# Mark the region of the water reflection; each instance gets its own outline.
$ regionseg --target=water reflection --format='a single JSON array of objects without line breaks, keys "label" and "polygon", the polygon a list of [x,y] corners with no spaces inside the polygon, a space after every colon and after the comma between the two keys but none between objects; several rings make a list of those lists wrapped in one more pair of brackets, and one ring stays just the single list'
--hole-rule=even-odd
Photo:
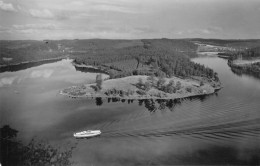
[{"label": "water reflection", "polygon": [[252,76],[252,77],[260,79],[260,73],[254,71],[246,70],[245,69],[241,67],[241,69],[239,68],[240,69],[235,68],[231,68],[231,71],[235,74],[239,76],[247,75],[248,76]]},{"label": "water reflection", "polygon": [[7,85],[12,85],[15,80],[17,77],[15,76],[11,77],[4,77],[0,79],[0,87]]},{"label": "water reflection", "polygon": [[[60,61],[65,58],[58,58],[56,59],[50,59],[39,61],[33,62],[29,62],[12,65],[4,66],[0,67],[0,73],[7,72],[14,72],[31,68],[39,66],[44,64],[48,64]],[[71,64],[76,71],[78,71],[86,73],[99,73],[108,74],[107,72],[101,69],[96,68],[92,67],[82,66],[73,65]],[[43,71],[46,73],[38,73],[36,70],[35,73],[32,73],[32,77],[34,78],[38,77],[39,74],[42,75],[46,78],[51,75],[50,71]],[[70,60],[71,62],[73,61],[71,60]]]},{"label": "water reflection", "polygon": [[46,69],[42,70],[36,70],[32,71],[32,73],[30,75],[31,78],[48,78],[53,74],[54,70],[49,69]]},{"label": "water reflection", "polygon": [[101,97],[97,97],[96,100],[96,104],[97,106],[101,106],[103,103],[103,101]]},{"label": "water reflection", "polygon": [[34,62],[22,63],[14,65],[11,65],[0,67],[0,73],[5,72],[14,72],[27,69],[30,68],[38,66],[45,64],[56,62],[61,60],[64,58],[61,58],[57,59],[52,59],[40,61]]},{"label": "water reflection", "polygon": [[[137,100],[131,99],[123,99],[115,97],[111,97],[107,98],[107,103],[111,103],[110,102],[114,103],[118,102],[131,104],[132,103],[135,101],[137,102],[139,106],[143,107],[144,106],[148,112],[153,113],[157,111],[158,110],[162,111],[167,110],[174,111],[174,107],[177,105],[181,105],[182,101],[186,101],[188,100],[190,101],[199,99],[202,102],[212,95],[218,96],[218,93],[215,93],[210,95],[205,95],[193,97],[189,97],[181,99],[135,99]],[[102,97],[96,97],[95,100],[95,102],[97,106],[101,106],[103,104],[103,100]]]}]

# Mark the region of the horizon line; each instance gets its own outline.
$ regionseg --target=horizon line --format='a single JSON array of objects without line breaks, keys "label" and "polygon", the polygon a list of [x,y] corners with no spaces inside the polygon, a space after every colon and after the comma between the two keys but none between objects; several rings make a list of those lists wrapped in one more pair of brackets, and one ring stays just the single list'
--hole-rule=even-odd
[{"label": "horizon line", "polygon": [[163,37],[161,38],[143,38],[137,39],[139,38],[134,39],[124,38],[126,39],[120,38],[82,38],[66,39],[0,39],[0,41],[51,41],[68,40],[152,40],[161,39],[178,40],[192,40],[196,39],[213,40],[260,40],[260,38],[241,38],[237,39],[233,38],[226,39],[222,38],[200,38],[196,37],[192,38],[167,38]]}]

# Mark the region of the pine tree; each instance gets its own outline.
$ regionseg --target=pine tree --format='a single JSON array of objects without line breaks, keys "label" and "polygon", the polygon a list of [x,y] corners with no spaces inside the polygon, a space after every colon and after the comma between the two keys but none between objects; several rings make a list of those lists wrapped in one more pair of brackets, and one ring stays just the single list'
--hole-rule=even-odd
[{"label": "pine tree", "polygon": [[96,83],[97,91],[101,90],[102,88],[103,81],[102,78],[102,74],[98,74],[96,77]]},{"label": "pine tree", "polygon": [[181,89],[181,82],[179,81],[177,81],[176,85],[176,89],[179,90]]}]

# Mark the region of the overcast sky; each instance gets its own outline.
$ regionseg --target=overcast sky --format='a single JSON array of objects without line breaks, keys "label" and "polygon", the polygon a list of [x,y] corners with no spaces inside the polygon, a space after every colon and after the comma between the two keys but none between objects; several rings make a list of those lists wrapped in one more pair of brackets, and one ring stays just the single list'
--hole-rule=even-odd
[{"label": "overcast sky", "polygon": [[151,38],[193,38],[197,37],[206,38],[232,38],[236,39],[251,38],[260,38],[260,0],[0,0],[0,39],[35,39],[39,40],[46,39],[64,39],[113,38],[128,39]]}]

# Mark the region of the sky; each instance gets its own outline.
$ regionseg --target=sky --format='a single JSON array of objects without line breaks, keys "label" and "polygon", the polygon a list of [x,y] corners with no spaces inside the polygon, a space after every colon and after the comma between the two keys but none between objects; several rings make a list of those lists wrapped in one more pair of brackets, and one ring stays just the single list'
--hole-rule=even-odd
[{"label": "sky", "polygon": [[209,38],[232,39],[253,39],[260,38],[260,0],[0,0],[0,40],[26,40],[30,39],[35,40],[54,39],[52,40],[63,39],[88,39],[93,38],[116,39],[132,39],[155,38]]}]

